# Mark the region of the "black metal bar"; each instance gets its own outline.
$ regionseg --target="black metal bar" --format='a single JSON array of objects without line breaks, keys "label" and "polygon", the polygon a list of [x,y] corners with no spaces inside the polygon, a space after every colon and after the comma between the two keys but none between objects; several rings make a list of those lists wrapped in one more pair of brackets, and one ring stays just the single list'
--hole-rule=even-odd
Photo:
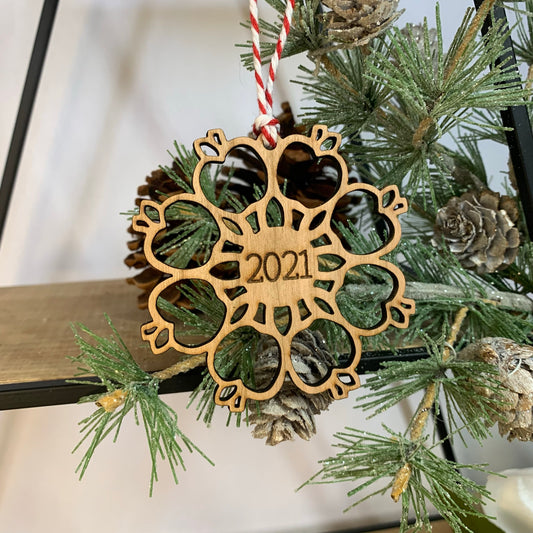
[{"label": "black metal bar", "polygon": [[424,347],[418,347],[416,348],[406,348],[400,349],[395,352],[389,351],[368,351],[364,352],[357,367],[357,374],[375,373],[380,368],[383,363],[391,361],[397,361],[410,362],[430,357],[429,355]]},{"label": "black metal bar", "polygon": [[[506,132],[507,143],[509,147],[511,160],[516,178],[522,205],[530,238],[533,238],[533,133],[526,105],[510,107],[501,111],[502,123],[513,130]],[[497,64],[503,63],[514,68],[516,75],[516,82],[520,83],[521,78],[518,69],[512,41],[509,35],[505,42],[505,53],[498,59]],[[504,28],[509,28],[504,8],[498,6],[494,8],[493,15],[495,21],[502,21]],[[489,15],[483,24],[482,32],[483,36],[489,31],[493,23]],[[477,10],[483,4],[483,0],[473,0]]]},{"label": "black metal bar", "polygon": [[[54,380],[35,382],[26,382],[0,385],[0,410],[5,410],[75,403],[82,397],[102,392],[102,387],[95,385],[99,380],[94,377],[79,379],[84,383],[73,383],[68,380]],[[359,374],[375,372],[385,361],[412,361],[429,356],[423,348],[407,348],[394,353],[390,351],[376,352],[364,352],[357,370]],[[203,375],[203,369],[199,368],[162,382],[158,391],[162,394],[193,391],[200,383]]]},{"label": "black metal bar", "polygon": [[[455,453],[451,442],[449,433],[447,425],[442,411],[438,411],[440,412],[434,417],[437,434],[441,443],[441,447],[442,447],[445,458],[450,461],[457,462]],[[433,414],[435,415],[435,408],[433,405],[432,410]]]},{"label": "black metal bar", "polygon": [[[102,393],[103,387],[96,385],[100,380],[95,377],[89,377],[77,380],[83,383],[73,383],[68,380],[57,380],[17,383],[0,385],[0,410],[6,410],[57,405],[76,403],[81,397]],[[203,376],[203,369],[199,368],[164,381],[160,384],[159,392],[163,394],[192,391],[200,384]]]},{"label": "black metal bar", "polygon": [[69,383],[65,380],[55,380],[35,382],[26,382],[0,385],[0,410],[6,410],[67,404],[76,402],[82,397],[101,392],[102,388],[95,385],[99,380],[97,378],[86,378],[84,384],[77,384]]},{"label": "black metal bar", "polygon": [[44,0],[37,31],[35,38],[30,61],[14,127],[0,187],[0,244],[2,237],[10,202],[20,162],[33,107],[52,30],[59,0]]}]

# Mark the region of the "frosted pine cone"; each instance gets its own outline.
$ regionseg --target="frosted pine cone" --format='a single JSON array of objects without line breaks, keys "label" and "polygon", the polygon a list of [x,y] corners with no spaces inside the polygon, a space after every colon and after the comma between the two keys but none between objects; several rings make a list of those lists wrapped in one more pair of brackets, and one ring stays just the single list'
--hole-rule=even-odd
[{"label": "frosted pine cone", "polygon": [[[508,440],[533,441],[533,421],[532,417],[533,397],[533,346],[521,345],[505,338],[484,338],[479,341],[469,345],[458,354],[460,359],[482,361],[493,365],[498,368],[500,380],[504,388],[503,398],[499,398],[502,402],[499,408],[499,413],[493,416],[493,421],[498,423],[501,436],[508,434]],[[491,397],[492,393],[488,388],[479,392],[487,397]]]},{"label": "frosted pine cone", "polygon": [[497,193],[485,189],[478,193],[469,192],[465,193],[459,198],[455,197],[450,200],[447,205],[438,211],[435,223],[433,244],[438,247],[444,242],[465,268],[474,270],[479,274],[494,272],[510,265],[515,260],[518,250],[520,240],[518,230],[515,226],[518,216],[518,210],[514,201],[509,196],[501,196]]},{"label": "frosted pine cone", "polygon": [[[266,444],[273,446],[287,440],[293,440],[297,436],[308,441],[316,432],[314,416],[327,409],[332,400],[328,392],[313,394],[307,394],[299,390],[288,377],[283,386],[276,396],[268,400],[259,402],[259,410],[252,409],[248,418],[250,423],[256,425],[252,432],[255,438],[266,438]],[[291,350],[291,357],[295,369],[306,383],[316,383],[323,378],[331,367],[336,365],[336,361],[329,352],[320,333],[304,329],[294,337]],[[262,388],[269,385],[273,372],[278,368],[279,354],[278,345],[268,337],[260,349],[254,369],[257,387]]]},{"label": "frosted pine cone", "polygon": [[398,0],[323,0],[323,4],[332,10],[325,15],[328,36],[332,41],[341,42],[353,47],[364,45],[388,28],[401,14],[397,12]]}]

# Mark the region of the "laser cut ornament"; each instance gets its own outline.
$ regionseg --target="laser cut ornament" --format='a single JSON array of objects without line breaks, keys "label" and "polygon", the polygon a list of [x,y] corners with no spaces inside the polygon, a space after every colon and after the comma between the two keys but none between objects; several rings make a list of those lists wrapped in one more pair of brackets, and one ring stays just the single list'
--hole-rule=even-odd
[{"label": "laser cut ornament", "polygon": [[[160,204],[146,200],[141,203],[139,214],[133,218],[133,230],[145,233],[144,251],[149,263],[169,277],[153,288],[147,305],[153,320],[141,326],[142,338],[150,342],[152,351],[157,354],[172,348],[190,355],[206,353],[208,370],[216,383],[215,403],[228,406],[232,411],[243,411],[247,399],[266,400],[278,393],[287,375],[303,391],[310,394],[329,391],[334,399],[343,398],[360,384],[356,370],[361,354],[361,337],[377,335],[390,326],[406,328],[415,303],[404,297],[405,279],[399,268],[382,258],[397,246],[401,233],[398,216],[407,210],[407,203],[393,184],[381,190],[367,184],[349,182],[347,165],[338,152],[341,139],[339,134],[328,131],[325,126],[315,125],[309,136],[293,135],[279,140],[274,149],[266,148],[261,140],[242,137],[227,141],[221,129],[210,130],[205,138],[195,140],[194,149],[199,159],[192,177],[192,193],[176,194]],[[152,251],[158,233],[166,231],[165,215],[177,202],[188,202],[201,205],[211,214],[219,230],[219,237],[204,264],[196,267],[180,269],[161,262]],[[225,308],[224,320],[213,338],[196,347],[177,341],[175,324],[162,316],[157,304],[160,295],[166,288],[185,280],[199,280],[209,283]],[[228,334],[244,326],[250,326],[260,333],[272,336],[279,345],[280,361],[277,373],[267,390],[252,390],[239,379],[224,379],[215,369],[215,355],[220,344]],[[222,210],[209,201],[202,189],[200,177],[207,165],[224,163],[233,148],[238,147],[253,151],[265,163],[266,189],[262,197],[239,213]],[[336,161],[339,171],[338,186],[333,196],[322,205],[310,209],[284,195],[277,181],[277,166],[282,152],[294,142],[306,146],[316,158],[329,157]],[[323,380],[315,384],[305,383],[291,363],[291,342],[294,336],[320,318],[337,323],[350,335],[353,353],[346,366],[332,368]],[[366,254],[355,254],[346,250],[330,223],[335,206],[342,197],[356,190],[373,196],[376,211],[388,225],[388,240],[376,251]],[[372,327],[366,328],[351,324],[339,311],[335,296],[344,284],[346,274],[352,267],[371,265],[388,272],[393,282],[392,293],[382,305],[382,319]],[[223,265],[232,265],[232,280],[218,274]],[[276,223],[266,214],[269,206],[277,209],[281,219]],[[274,316],[282,311],[286,319],[282,328]],[[331,256],[337,259],[334,266],[324,267]]]}]

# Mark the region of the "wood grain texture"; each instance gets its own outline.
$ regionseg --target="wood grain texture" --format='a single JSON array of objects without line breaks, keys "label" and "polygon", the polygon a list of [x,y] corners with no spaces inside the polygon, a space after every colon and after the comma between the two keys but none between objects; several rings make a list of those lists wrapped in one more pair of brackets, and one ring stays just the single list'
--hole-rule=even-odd
[{"label": "wood grain texture", "polygon": [[159,370],[175,362],[178,358],[176,353],[171,351],[162,356],[154,356],[140,337],[139,327],[147,317],[147,313],[137,309],[136,300],[137,292],[123,280],[85,282],[0,288],[0,384],[71,378],[76,371],[75,365],[65,357],[78,354],[70,323],[80,322],[104,337],[111,333],[103,314],[108,314],[139,364],[147,371]]},{"label": "wood grain texture", "polygon": [[[350,181],[346,164],[338,152],[341,136],[318,125],[313,127],[310,136],[292,135],[280,140],[274,149],[266,149],[261,140],[242,137],[227,141],[222,130],[210,130],[206,137],[195,141],[194,148],[199,159],[192,177],[193,193],[179,193],[160,204],[147,200],[141,203],[139,213],[133,220],[133,229],[146,234],[144,252],[149,264],[169,276],[150,293],[148,307],[152,320],[142,327],[142,337],[150,342],[153,353],[162,353],[171,348],[193,355],[207,352],[207,366],[217,385],[214,401],[235,411],[243,411],[247,399],[264,400],[272,397],[280,390],[287,376],[304,392],[312,394],[329,391],[334,398],[343,398],[360,383],[356,370],[361,354],[361,337],[377,335],[390,326],[407,327],[409,317],[414,311],[414,301],[404,297],[405,279],[401,271],[382,257],[396,248],[400,238],[399,214],[406,212],[408,203],[400,196],[396,186],[388,186],[381,190],[366,184]],[[274,338],[279,348],[280,362],[276,375],[267,389],[251,390],[239,379],[225,379],[217,373],[214,355],[226,336],[240,327],[251,327],[260,333]],[[163,291],[192,280],[209,283],[225,309],[225,316],[216,334],[205,342],[193,345],[177,338],[175,324],[160,309],[158,299]],[[223,164],[236,147],[250,151],[263,161],[266,177],[266,188],[262,197],[239,212],[220,209],[209,200],[202,188],[201,178],[209,166]],[[156,259],[158,237],[167,231],[166,215],[186,208],[187,204],[196,204],[206,209],[218,228],[219,236],[211,251],[197,267],[178,268]],[[291,363],[291,343],[294,336],[317,320],[328,320],[342,327],[352,341],[352,356],[348,366],[330,369],[326,377],[317,384],[305,383]],[[318,163],[323,157],[333,160],[338,170],[337,188],[332,196],[321,205],[310,208],[284,195],[277,177],[277,167],[283,151],[294,146],[304,146]],[[371,327],[360,327],[349,322],[338,309],[336,296],[350,270],[359,266],[371,266],[386,271],[392,279],[392,292],[382,304],[382,318]],[[371,253],[358,254],[348,251],[330,222],[338,201],[353,193],[369,196],[374,206],[374,213],[383,219],[388,229],[387,241]]]}]

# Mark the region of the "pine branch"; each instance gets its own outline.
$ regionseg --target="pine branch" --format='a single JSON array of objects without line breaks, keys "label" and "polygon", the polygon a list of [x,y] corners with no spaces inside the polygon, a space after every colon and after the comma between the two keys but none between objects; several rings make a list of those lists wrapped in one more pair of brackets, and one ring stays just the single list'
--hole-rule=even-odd
[{"label": "pine branch", "polygon": [[[295,5],[292,23],[288,38],[283,50],[282,58],[290,57],[302,53],[307,53],[311,55],[316,51],[324,49],[328,44],[327,38],[323,29],[321,13],[322,7],[320,0],[299,0]],[[273,24],[260,17],[259,21],[260,33],[266,39],[260,42],[262,62],[267,64],[274,52],[277,39],[280,33],[286,4],[277,0],[266,0],[277,11],[278,20]],[[241,54],[242,65],[249,70],[253,70],[253,55],[251,51]],[[250,40],[243,44],[236,45],[251,50],[252,44]],[[248,22],[242,25],[249,29],[250,25]]]},{"label": "pine branch", "polygon": [[[347,510],[370,498],[401,487],[405,480],[396,479],[396,473],[408,464],[409,480],[398,499],[401,498],[402,514],[400,532],[430,530],[431,526],[426,502],[432,503],[440,514],[445,518],[455,532],[470,531],[464,524],[463,518],[467,516],[484,517],[476,509],[481,499],[489,498],[489,494],[485,488],[460,473],[462,469],[484,471],[484,465],[467,465],[455,463],[439,457],[431,449],[424,446],[424,441],[413,442],[404,436],[385,427],[387,435],[383,436],[351,428],[334,435],[338,442],[335,446],[341,450],[335,455],[321,461],[322,469],[301,487],[312,484],[347,482],[356,483],[355,487],[348,492],[348,496],[358,496],[364,489],[377,487],[370,494],[358,498]],[[412,525],[408,525],[410,512],[414,513],[416,522]],[[463,502],[464,506],[456,502]]]},{"label": "pine branch", "polygon": [[180,374],[188,372],[200,366],[206,366],[206,357],[204,353],[200,355],[195,355],[191,356],[184,360],[178,362],[165,369],[155,372],[151,375],[155,378],[162,381],[173,377]]},{"label": "pine branch", "polygon": [[80,334],[77,329],[73,328],[76,341],[80,349],[80,355],[71,359],[79,365],[79,370],[85,374],[95,374],[108,392],[81,398],[80,403],[96,401],[98,409],[80,423],[83,437],[73,451],[77,451],[87,440],[88,445],[84,455],[76,470],[82,478],[99,444],[112,433],[113,443],[117,440],[122,424],[128,414],[133,412],[135,421],[139,426],[139,415],[145,430],[152,463],[149,495],[152,495],[154,481],[158,481],[157,466],[158,456],[167,460],[176,483],[178,484],[177,467],[185,468],[182,455],[184,450],[199,452],[209,463],[214,464],[207,457],[177,426],[177,415],[173,409],[160,399],[158,395],[159,379],[143,371],[137,364],[108,317],[105,317],[112,331],[112,335],[108,338],[98,336],[83,325],[78,325],[79,329],[89,340]]},{"label": "pine branch", "polygon": [[[522,294],[496,290],[488,288],[482,292],[478,290],[473,292],[451,285],[411,281],[406,283],[405,297],[413,299],[418,302],[423,301],[433,301],[441,299],[456,301],[458,305],[463,305],[467,302],[474,304],[478,302],[492,303],[500,308],[517,312],[533,314],[533,301],[528,297]],[[389,285],[366,283],[364,284],[347,284],[343,289],[347,296],[358,302],[376,300],[382,301],[386,299],[390,290]]]},{"label": "pine branch", "polygon": [[468,48],[471,46],[474,40],[490,11],[495,4],[497,0],[485,0],[477,11],[469,28],[458,32],[452,43],[451,48],[454,52],[447,59],[445,69],[445,80],[451,77],[455,71],[459,70],[459,66],[467,55]]},{"label": "pine branch", "polygon": [[[359,398],[361,408],[372,411],[371,417],[387,410],[401,401],[424,389],[425,395],[411,424],[411,440],[416,441],[422,434],[434,403],[438,414],[442,395],[451,426],[452,434],[465,430],[480,442],[488,436],[488,428],[493,425],[493,417],[501,404],[501,394],[502,388],[493,366],[485,363],[471,365],[457,359],[451,347],[468,310],[464,308],[456,314],[456,321],[447,342],[443,343],[442,339],[436,342],[426,337],[426,345],[430,358],[409,363],[393,361],[387,362],[377,374],[369,378],[364,386],[372,392]],[[490,399],[480,397],[479,392],[482,388],[489,390],[494,394]]]},{"label": "pine branch", "polygon": [[[374,57],[371,52],[365,55],[358,47],[352,50],[341,51],[322,58],[322,67],[316,75],[305,67],[299,67],[306,76],[295,82],[303,87],[306,93],[312,98],[313,106],[306,106],[302,108],[305,124],[323,123],[332,128],[340,127],[344,138],[351,139],[364,129],[371,129],[376,119],[373,115],[381,109],[390,94],[386,84],[369,79],[366,75],[368,69],[368,65],[372,63]],[[375,48],[385,53],[385,45],[379,40]]]},{"label": "pine branch", "polygon": [[[314,79],[308,70],[308,79],[302,82],[306,91],[316,102],[313,109],[306,109],[306,121],[325,122],[329,127],[339,126],[344,134],[353,136],[363,132],[364,142],[346,143],[343,149],[352,162],[363,161],[378,171],[384,160],[390,162],[386,173],[375,172],[375,180],[378,185],[392,182],[402,186],[403,193],[416,198],[425,210],[430,202],[434,206],[441,206],[456,192],[450,187],[449,169],[442,165],[443,147],[439,144],[443,136],[456,130],[459,125],[499,132],[502,126],[478,110],[497,111],[507,106],[527,103],[529,92],[518,84],[510,66],[504,64],[494,65],[504,51],[504,44],[509,32],[498,22],[484,38],[477,38],[483,18],[469,10],[447,52],[443,52],[440,18],[437,8],[437,49],[430,48],[427,21],[424,26],[424,45],[421,46],[410,30],[390,30],[388,46],[374,45],[364,60],[364,70],[357,64],[359,51],[330,53],[327,60],[341,75],[336,77],[326,67]],[[363,88],[373,87],[380,100],[368,98]],[[435,183],[445,192],[444,196],[437,191]]]},{"label": "pine branch", "polygon": [[[480,497],[489,497],[487,490],[459,474],[459,469],[473,465],[462,465],[439,458],[424,445],[427,439],[424,435],[428,418],[434,404],[439,412],[439,389],[443,389],[448,410],[456,409],[465,428],[478,440],[486,439],[488,425],[501,402],[494,398],[478,400],[479,387],[489,388],[494,393],[501,391],[499,380],[490,378],[494,371],[490,364],[475,368],[463,366],[463,362],[454,362],[455,356],[452,348],[468,310],[464,307],[457,315],[446,343],[442,347],[430,342],[431,359],[408,364],[391,362],[374,378],[369,379],[366,386],[374,389],[373,393],[363,398],[374,397],[363,406],[374,410],[374,414],[423,389],[425,393],[410,424],[408,437],[388,431],[390,438],[347,428],[347,432],[335,435],[343,443],[336,445],[345,450],[321,462],[324,466],[307,484],[349,481],[359,484],[347,494],[351,497],[366,488],[390,479],[388,483],[356,501],[352,507],[371,497],[391,489],[392,500],[402,503],[402,519],[400,531],[406,531],[410,511],[415,512],[414,532],[430,526],[426,502],[431,502],[455,531],[471,531],[464,523],[465,516],[482,517],[475,509]],[[452,425],[452,434],[463,429]],[[480,464],[472,467],[483,470]],[[445,375],[453,369],[453,375]]]}]

